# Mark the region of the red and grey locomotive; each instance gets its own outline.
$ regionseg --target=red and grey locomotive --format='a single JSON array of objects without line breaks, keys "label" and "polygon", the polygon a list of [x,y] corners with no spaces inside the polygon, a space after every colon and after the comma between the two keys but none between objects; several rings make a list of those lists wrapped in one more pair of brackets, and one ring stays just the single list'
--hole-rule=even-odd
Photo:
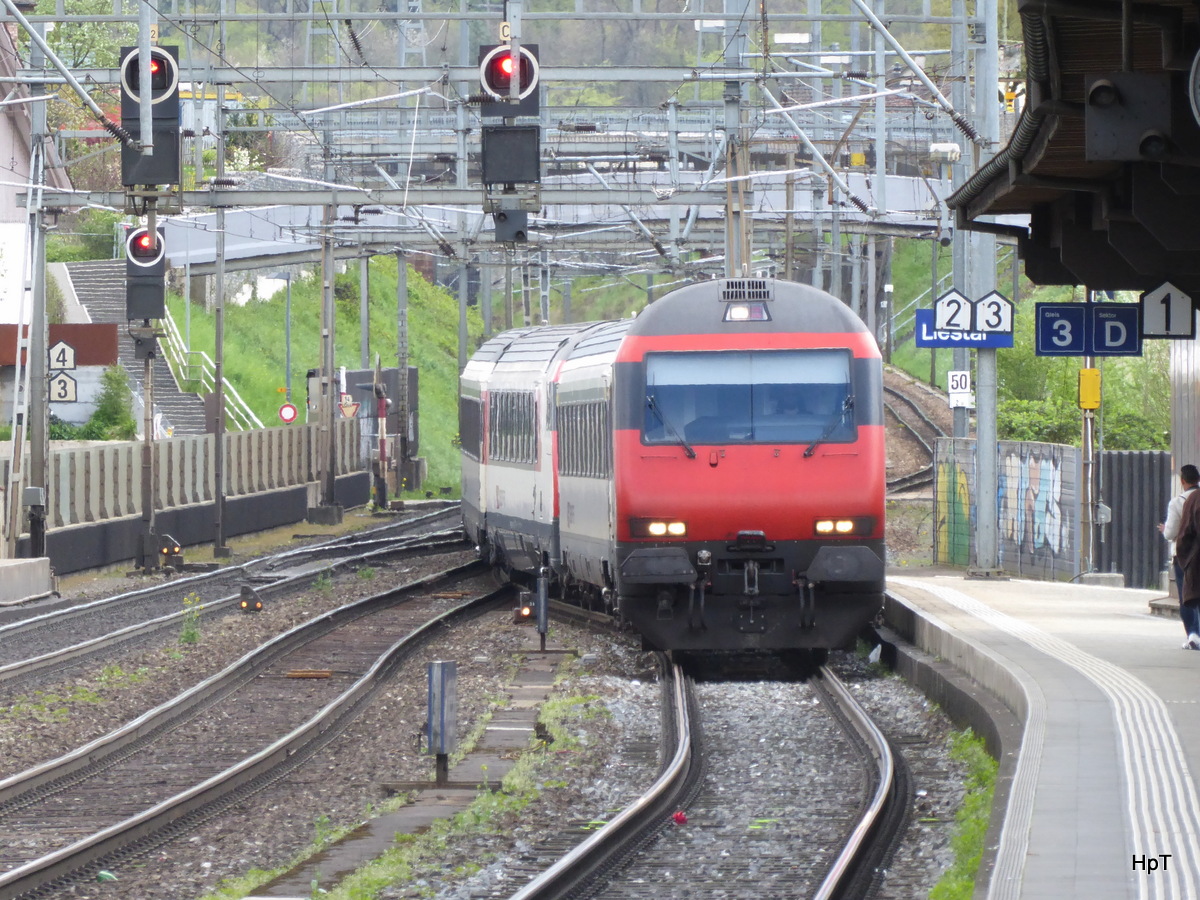
[{"label": "red and grey locomotive", "polygon": [[461,377],[460,428],[463,450],[463,518],[468,535],[495,564],[521,579],[547,577],[554,596],[585,605],[601,605],[640,632],[646,647],[682,651],[825,649],[847,645],[881,607],[884,584],[884,439],[881,354],[869,330],[845,304],[815,287],[770,279],[732,278],[701,282],[670,292],[633,318],[610,322],[512,329],[487,341],[468,363]]}]

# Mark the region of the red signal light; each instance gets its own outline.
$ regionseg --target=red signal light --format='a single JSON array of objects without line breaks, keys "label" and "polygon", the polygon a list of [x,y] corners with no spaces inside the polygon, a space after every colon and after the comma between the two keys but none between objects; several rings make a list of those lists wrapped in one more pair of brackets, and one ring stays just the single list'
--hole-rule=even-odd
[{"label": "red signal light", "polygon": [[128,261],[141,269],[157,265],[165,257],[165,248],[162,235],[153,233],[143,226],[131,232],[128,237],[126,244],[126,253]]},{"label": "red signal light", "polygon": [[[178,63],[164,48],[152,47],[149,63],[151,101],[157,104],[173,96],[177,103],[177,90],[179,82]],[[133,97],[136,102],[140,96],[140,52],[134,48],[124,59],[121,66],[121,76],[124,90]]]},{"label": "red signal light", "polygon": [[499,45],[488,51],[481,61],[480,68],[481,84],[485,92],[497,99],[504,99],[510,96],[512,82],[514,77],[519,78],[519,99],[523,99],[531,94],[536,89],[539,75],[539,64],[532,52],[525,46],[520,47],[519,67],[507,45]]}]

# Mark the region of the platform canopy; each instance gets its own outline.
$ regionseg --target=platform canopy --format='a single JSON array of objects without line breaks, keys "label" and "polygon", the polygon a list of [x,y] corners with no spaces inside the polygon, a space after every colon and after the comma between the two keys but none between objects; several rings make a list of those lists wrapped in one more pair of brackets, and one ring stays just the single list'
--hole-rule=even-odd
[{"label": "platform canopy", "polygon": [[[1200,50],[1200,7],[1192,0],[1151,0],[1137,3],[1089,0],[1020,0],[1027,73],[1025,105],[1008,145],[970,177],[949,199],[959,227],[1016,235],[1028,278],[1036,283],[1084,285],[1097,290],[1151,290],[1169,280],[1195,298],[1200,289],[1200,109],[1196,53]],[[997,216],[1029,215],[1028,227],[997,223]]]}]

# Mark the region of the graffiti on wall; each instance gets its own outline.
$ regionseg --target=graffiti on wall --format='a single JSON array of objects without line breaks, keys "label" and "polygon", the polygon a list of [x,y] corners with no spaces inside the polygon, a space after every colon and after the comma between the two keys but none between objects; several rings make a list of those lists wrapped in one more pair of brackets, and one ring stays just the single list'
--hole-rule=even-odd
[{"label": "graffiti on wall", "polygon": [[1077,450],[1060,445],[1028,443],[1004,443],[1000,450],[998,513],[1000,533],[998,549],[1000,568],[1022,574],[1036,574],[1051,578],[1056,574],[1074,574],[1076,565],[1071,523],[1075,501],[1073,489]]},{"label": "graffiti on wall", "polygon": [[[1073,575],[1078,569],[1075,520],[1078,450],[1060,445],[1019,442],[1000,442],[997,495],[999,567],[1009,573],[1053,578]],[[938,441],[935,486],[935,562],[957,566],[971,565],[976,510],[973,500],[975,486],[974,463],[975,441],[960,440]]]},{"label": "graffiti on wall", "polygon": [[970,562],[973,511],[971,507],[970,477],[966,468],[952,457],[938,463],[935,469],[935,485],[936,513],[934,519],[934,562],[957,566],[967,566]]}]

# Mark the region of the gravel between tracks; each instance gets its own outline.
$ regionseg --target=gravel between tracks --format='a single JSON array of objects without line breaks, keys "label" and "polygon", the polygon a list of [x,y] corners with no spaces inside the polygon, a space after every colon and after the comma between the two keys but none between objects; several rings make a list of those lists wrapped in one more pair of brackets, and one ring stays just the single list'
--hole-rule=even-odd
[{"label": "gravel between tracks", "polygon": [[[428,659],[453,658],[460,660],[459,705],[464,734],[502,691],[525,637],[498,612],[454,631],[414,658],[382,698],[315,762],[191,835],[115,868],[119,882],[79,884],[67,897],[151,900],[199,897],[228,877],[281,865],[312,842],[318,831],[358,822],[383,799],[380,783],[430,778],[431,760],[416,751],[425,705],[424,665]],[[606,817],[644,785],[647,772],[625,769],[612,749],[646,737],[647,722],[656,723],[657,688],[651,683],[649,659],[630,640],[602,638],[555,624],[556,636],[591,659],[558,687],[566,695],[600,694],[612,715],[588,720],[580,749],[552,776],[554,785],[516,817],[488,831],[466,830],[450,840],[430,867],[379,895],[390,899],[424,897],[464,898],[486,896],[508,859],[580,820]],[[345,578],[330,591],[313,591],[289,604],[275,604],[259,616],[239,616],[203,626],[200,643],[186,650],[174,646],[117,660],[98,678],[76,680],[61,687],[62,702],[44,696],[0,714],[0,755],[6,775],[60,754],[112,728],[212,673],[271,634],[354,597],[379,591],[387,579],[408,580],[423,573],[415,567],[405,571],[378,571],[373,581]],[[927,701],[897,678],[881,677],[856,659],[835,654],[859,701],[882,718],[913,759],[917,791],[908,839],[887,873],[883,898],[923,897],[949,862],[950,823],[961,797],[962,772],[946,755],[948,723]],[[745,728],[752,728],[762,709],[772,709],[775,684],[761,685],[762,707],[746,710]],[[445,873],[480,869],[466,882]],[[758,810],[730,812],[751,820]]]}]

